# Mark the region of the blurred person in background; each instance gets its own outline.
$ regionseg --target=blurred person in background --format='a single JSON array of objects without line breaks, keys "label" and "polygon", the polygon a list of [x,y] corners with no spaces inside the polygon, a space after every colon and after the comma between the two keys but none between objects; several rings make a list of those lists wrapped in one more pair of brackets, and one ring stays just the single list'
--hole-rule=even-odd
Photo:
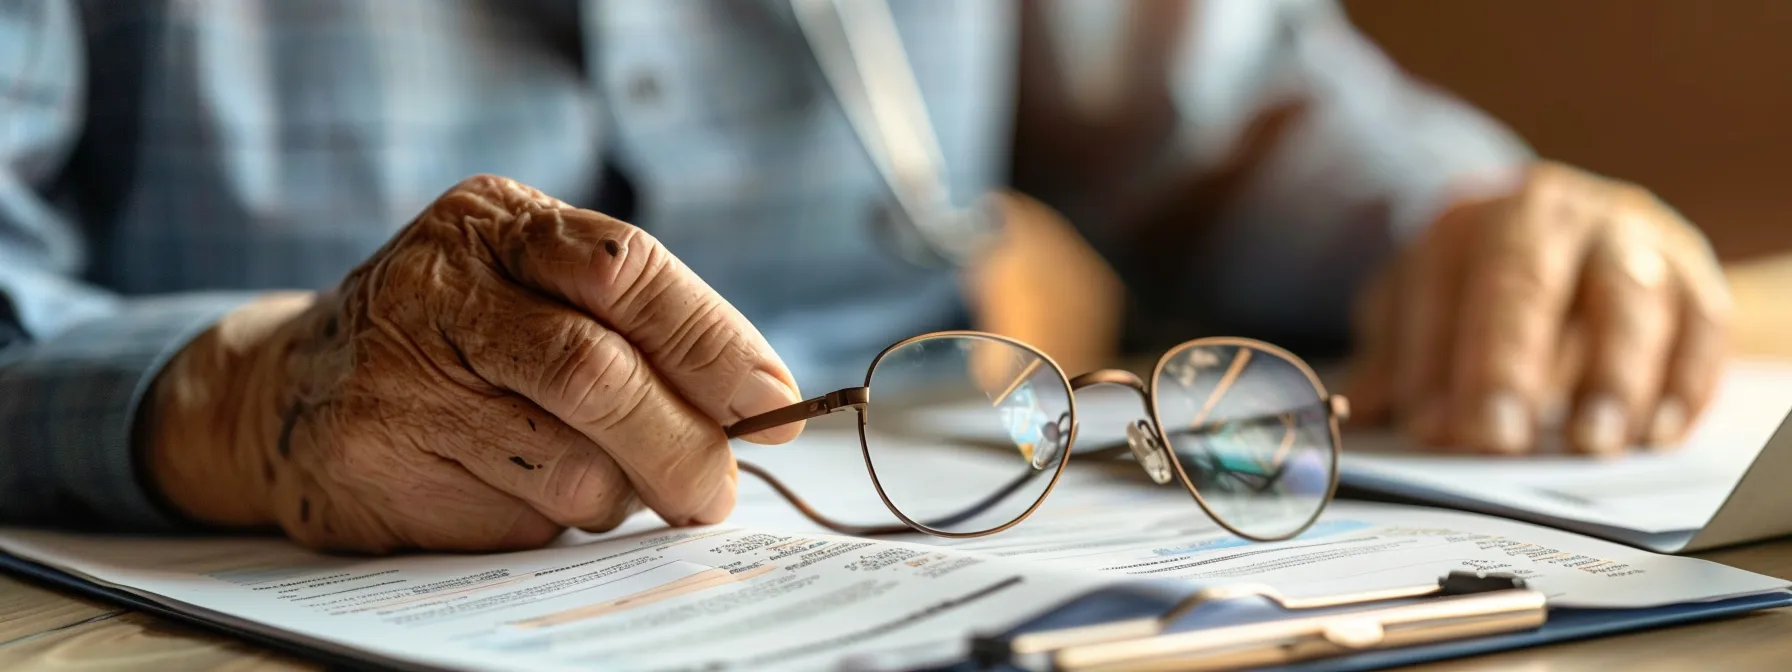
[{"label": "blurred person in background", "polygon": [[[516,548],[543,544],[567,527],[607,530],[644,505],[675,525],[719,522],[734,506],[736,474],[722,426],[800,399],[799,390],[851,386],[883,345],[930,330],[979,324],[1039,343],[1073,371],[1114,353],[1123,285],[1130,346],[1222,333],[1255,336],[1313,351],[1350,344],[1357,416],[1396,422],[1423,443],[1510,454],[1531,451],[1552,398],[1567,399],[1566,443],[1587,454],[1674,443],[1709,399],[1719,369],[1729,300],[1721,271],[1700,233],[1644,189],[1538,159],[1493,120],[1401,74],[1328,1],[970,2],[927,0],[854,1],[188,2],[87,3],[27,0],[0,5],[0,521],[141,531],[277,527],[310,546],[367,550]],[[923,264],[883,231],[917,216],[905,187],[999,225],[989,244]],[[866,130],[893,81],[921,106],[922,154]],[[933,174],[903,172],[904,160],[931,153]]]}]

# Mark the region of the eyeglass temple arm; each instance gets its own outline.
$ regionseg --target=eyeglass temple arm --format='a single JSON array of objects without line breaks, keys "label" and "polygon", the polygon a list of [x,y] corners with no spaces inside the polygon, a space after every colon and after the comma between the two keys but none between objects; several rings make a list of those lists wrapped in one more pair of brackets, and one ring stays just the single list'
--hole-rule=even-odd
[{"label": "eyeglass temple arm", "polygon": [[[869,390],[865,386],[839,390],[765,413],[743,419],[725,428],[725,434],[730,439],[781,426],[808,420],[851,408],[862,408],[869,400]],[[905,525],[863,526],[836,521],[821,514],[780,480],[758,465],[742,460],[737,462],[739,469],[764,481],[808,519],[827,528],[843,534],[861,536],[889,535],[913,531]]]},{"label": "eyeglass temple arm", "polygon": [[[872,536],[915,532],[906,525],[868,526],[855,525],[834,520],[813,509],[805,500],[777,478],[758,465],[745,461],[737,461],[739,469],[764,481],[808,519],[827,528],[849,535]],[[1029,468],[985,498],[968,506],[956,513],[930,520],[922,521],[926,526],[938,529],[950,526],[981,514],[1011,496],[1028,482],[1045,472],[1041,470]]]},{"label": "eyeglass temple arm", "polygon": [[737,461],[740,471],[753,475],[768,484],[776,492],[798,510],[803,516],[816,523],[841,534],[856,536],[878,536],[914,532],[906,525],[899,524],[876,526],[855,525],[831,519],[817,511],[791,489],[763,468],[746,461]]},{"label": "eyeglass temple arm", "polygon": [[[868,387],[845,388],[845,389],[742,420],[726,428],[727,437],[732,438],[818,417],[849,408],[862,407],[869,401]],[[864,536],[895,534],[915,531],[906,525],[860,526],[834,520],[813,509],[802,497],[760,466],[744,461],[737,461],[739,468],[765,482],[810,520],[827,528],[846,534]],[[1043,472],[1036,469],[1029,469],[992,494],[956,513],[924,523],[935,528],[949,526],[981,514],[1012,495],[1022,486]]]},{"label": "eyeglass temple arm", "polygon": [[1017,492],[1021,487],[1041,474],[1046,472],[1029,466],[1017,477],[990,495],[979,501],[968,506],[956,513],[939,518],[922,522],[931,528],[938,529],[954,525],[980,515]]},{"label": "eyeglass temple arm", "polygon": [[[929,527],[938,529],[956,524],[980,515],[1016,493],[1022,486],[1046,472],[1042,469],[1034,468],[1029,464],[1019,475],[985,498],[968,506],[956,513],[924,522]],[[1074,442],[1074,427],[1071,435],[1065,439],[1066,448]]]},{"label": "eyeglass temple arm", "polygon": [[862,408],[869,400],[869,387],[854,387],[839,390],[765,413],[743,419],[725,428],[726,436],[731,439],[781,426],[804,421],[851,408]]},{"label": "eyeglass temple arm", "polygon": [[[737,461],[740,470],[756,477],[770,485],[778,494],[789,502],[805,517],[818,524],[840,533],[857,536],[877,536],[917,532],[914,528],[901,524],[874,526],[855,525],[834,520],[813,509],[804,499],[763,468],[745,461]],[[1044,471],[1029,469],[1021,475],[985,498],[968,506],[956,513],[934,519],[921,521],[924,525],[936,529],[948,527],[981,514],[1012,495],[1023,485]]]}]

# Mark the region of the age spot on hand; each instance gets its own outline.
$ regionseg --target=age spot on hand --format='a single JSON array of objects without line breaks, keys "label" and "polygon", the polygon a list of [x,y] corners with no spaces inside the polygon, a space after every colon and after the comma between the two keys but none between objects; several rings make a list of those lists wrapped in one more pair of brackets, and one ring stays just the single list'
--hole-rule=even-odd
[{"label": "age spot on hand", "polygon": [[276,444],[277,453],[283,458],[290,457],[291,453],[291,440],[294,429],[301,416],[305,412],[306,408],[302,402],[294,402],[284,413]]},{"label": "age spot on hand", "polygon": [[604,250],[612,257],[616,257],[621,253],[622,248],[618,241],[611,239],[605,239],[603,242]]}]

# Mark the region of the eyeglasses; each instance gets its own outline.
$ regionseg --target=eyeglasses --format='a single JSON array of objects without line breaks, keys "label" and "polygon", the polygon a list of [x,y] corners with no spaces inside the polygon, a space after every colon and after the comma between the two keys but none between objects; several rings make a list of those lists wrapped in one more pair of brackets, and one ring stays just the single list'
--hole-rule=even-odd
[{"label": "eyeglasses", "polygon": [[[1208,516],[1232,534],[1254,541],[1277,541],[1297,536],[1314,522],[1335,493],[1340,451],[1339,422],[1349,416],[1346,398],[1328,394],[1310,366],[1287,351],[1267,343],[1244,338],[1204,338],[1181,343],[1159,359],[1148,382],[1124,370],[1100,370],[1070,378],[1046,354],[1013,339],[975,331],[946,331],[912,337],[886,348],[871,363],[863,386],[844,389],[742,420],[726,429],[730,439],[847,410],[856,410],[862,455],[878,495],[903,525],[868,526],[848,524],[824,516],[765,469],[743,461],[739,469],[759,477],[812,521],[845,534],[874,535],[915,531],[951,539],[983,536],[1010,528],[1033,514],[1058,482],[1070,458],[1079,426],[1075,391],[1111,384],[1136,391],[1143,403],[1143,415],[1126,423],[1126,444],[1078,454],[1078,459],[1131,455],[1154,484],[1179,481]],[[949,471],[951,487],[940,486]]]}]

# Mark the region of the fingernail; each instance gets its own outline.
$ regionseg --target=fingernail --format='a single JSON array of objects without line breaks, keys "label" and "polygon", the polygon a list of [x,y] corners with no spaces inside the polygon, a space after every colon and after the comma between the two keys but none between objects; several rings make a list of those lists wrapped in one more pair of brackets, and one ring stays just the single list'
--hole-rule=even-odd
[{"label": "fingernail", "polygon": [[[799,398],[789,385],[766,371],[753,371],[735,392],[729,403],[729,408],[738,418],[743,419],[772,411],[799,402]],[[774,443],[794,438],[796,428],[776,428],[759,433],[752,437]]]},{"label": "fingernail", "polygon": [[1603,394],[1590,399],[1583,405],[1574,430],[1574,444],[1584,451],[1596,454],[1614,454],[1624,450],[1628,424],[1624,407],[1614,398]]},{"label": "fingernail", "polygon": [[690,519],[689,524],[698,525],[712,525],[724,521],[731,512],[736,502],[736,481],[732,478],[724,478],[719,480],[714,492],[706,503],[700,507]]},{"label": "fingernail", "polygon": [[1687,414],[1685,403],[1675,397],[1666,397],[1658,405],[1649,429],[1648,442],[1653,447],[1663,447],[1680,441],[1686,428]]},{"label": "fingernail", "polygon": [[1482,440],[1480,448],[1503,453],[1515,453],[1523,451],[1530,447],[1532,440],[1532,428],[1529,413],[1525,405],[1514,393],[1500,392],[1489,396],[1483,404],[1479,435]]}]

